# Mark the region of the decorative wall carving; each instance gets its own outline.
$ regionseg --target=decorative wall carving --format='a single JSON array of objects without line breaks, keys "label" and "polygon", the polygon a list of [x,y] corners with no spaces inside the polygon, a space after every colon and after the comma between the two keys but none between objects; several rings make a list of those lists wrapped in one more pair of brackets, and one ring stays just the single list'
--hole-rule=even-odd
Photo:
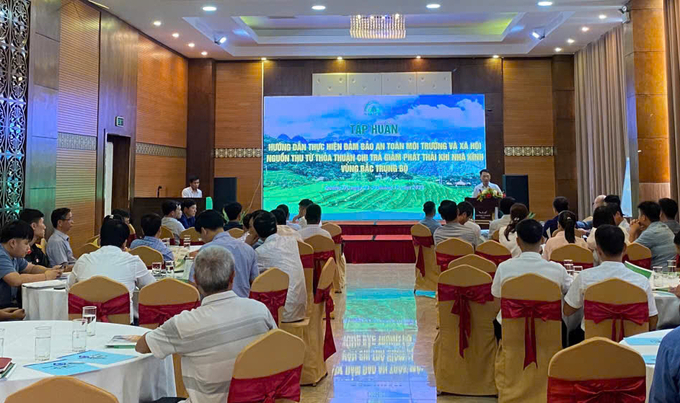
[{"label": "decorative wall carving", "polygon": [[28,73],[28,49],[30,10],[30,0],[0,0],[0,174],[2,182],[0,189],[0,224],[4,225],[7,222],[16,218],[23,204],[25,165]]},{"label": "decorative wall carving", "polygon": [[186,148],[167,146],[159,145],[155,144],[147,143],[136,142],[136,154],[157,156],[170,157],[186,158],[187,155]]},{"label": "decorative wall carving", "polygon": [[215,158],[262,158],[262,148],[216,148],[213,153]]},{"label": "decorative wall carving", "polygon": [[66,133],[58,133],[58,139],[57,148],[63,149],[84,150],[96,151],[97,138],[94,136],[89,136]]},{"label": "decorative wall carving", "polygon": [[504,152],[505,156],[528,157],[537,157],[554,156],[555,152],[554,147],[550,146],[508,146],[510,147],[505,147]]}]

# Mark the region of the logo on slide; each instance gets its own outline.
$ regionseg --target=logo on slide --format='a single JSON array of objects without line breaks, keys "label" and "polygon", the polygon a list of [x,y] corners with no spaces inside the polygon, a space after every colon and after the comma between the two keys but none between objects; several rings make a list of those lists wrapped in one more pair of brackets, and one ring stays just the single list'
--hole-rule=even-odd
[{"label": "logo on slide", "polygon": [[378,102],[374,101],[372,101],[367,103],[364,109],[364,114],[368,116],[379,116],[383,114],[383,111],[381,106]]}]

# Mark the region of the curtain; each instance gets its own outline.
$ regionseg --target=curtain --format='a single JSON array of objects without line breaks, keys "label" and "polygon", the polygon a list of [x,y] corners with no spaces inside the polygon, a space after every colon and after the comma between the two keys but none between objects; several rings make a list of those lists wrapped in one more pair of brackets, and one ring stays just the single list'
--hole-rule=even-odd
[{"label": "curtain", "polygon": [[680,6],[677,0],[664,0],[666,52],[666,60],[668,87],[668,106],[670,157],[671,189],[671,197],[676,200],[680,200],[680,189],[678,185],[680,174],[680,63]]},{"label": "curtain", "polygon": [[592,200],[599,194],[622,194],[628,151],[626,112],[625,79],[623,45],[623,26],[618,26],[576,54],[575,59],[575,102],[578,192],[579,197],[578,204],[583,216],[588,216],[592,210]]}]

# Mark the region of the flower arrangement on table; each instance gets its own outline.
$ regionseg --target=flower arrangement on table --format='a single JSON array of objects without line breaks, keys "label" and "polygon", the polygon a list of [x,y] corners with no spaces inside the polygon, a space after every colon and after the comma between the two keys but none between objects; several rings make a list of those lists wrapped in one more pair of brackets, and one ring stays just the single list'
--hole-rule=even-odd
[{"label": "flower arrangement on table", "polygon": [[476,200],[481,201],[485,199],[501,199],[505,197],[504,193],[489,187],[481,192],[478,196]]}]

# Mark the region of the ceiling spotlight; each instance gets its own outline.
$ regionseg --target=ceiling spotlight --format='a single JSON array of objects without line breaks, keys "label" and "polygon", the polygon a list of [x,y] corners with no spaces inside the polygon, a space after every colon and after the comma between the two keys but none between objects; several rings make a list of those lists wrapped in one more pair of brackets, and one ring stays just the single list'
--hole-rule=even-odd
[{"label": "ceiling spotlight", "polygon": [[540,1],[536,4],[539,6],[544,7],[552,6],[553,4],[553,2],[551,1]]},{"label": "ceiling spotlight", "polygon": [[215,43],[220,45],[225,43],[229,39],[225,36],[223,36],[218,39],[215,40]]},{"label": "ceiling spotlight", "polygon": [[171,35],[175,38],[179,38],[180,34],[175,32],[176,33],[174,33]]},{"label": "ceiling spotlight", "polygon": [[398,13],[394,15],[394,18],[397,19],[400,17],[400,13],[399,15]]},{"label": "ceiling spotlight", "polygon": [[207,12],[213,12],[217,10],[218,9],[214,6],[207,5],[209,6],[204,6],[202,9]]},{"label": "ceiling spotlight", "polygon": [[492,58],[497,59],[501,56],[498,55],[493,55]]},{"label": "ceiling spotlight", "polygon": [[438,9],[442,6],[440,4],[436,3],[431,3],[426,5],[426,7],[429,9]]},{"label": "ceiling spotlight", "polygon": [[421,57],[422,56],[418,55],[417,54],[416,59],[421,59]]},{"label": "ceiling spotlight", "polygon": [[562,50],[562,48],[558,47],[556,47],[555,50],[555,52],[561,52]]},{"label": "ceiling spotlight", "polygon": [[601,20],[603,20],[607,18],[607,15],[603,14],[600,14],[598,18]]},{"label": "ceiling spotlight", "polygon": [[195,46],[196,45],[192,42],[193,43],[189,43],[188,45],[190,48],[194,48]]},{"label": "ceiling spotlight", "polygon": [[540,40],[544,39],[545,37],[545,31],[546,30],[537,28],[532,31],[531,34],[535,39]]},{"label": "ceiling spotlight", "polygon": [[206,51],[204,51],[202,52],[201,53],[202,56],[207,56],[208,54],[208,52]]},{"label": "ceiling spotlight", "polygon": [[581,28],[582,32],[588,32],[590,28],[586,26],[584,26]]},{"label": "ceiling spotlight", "polygon": [[262,61],[267,61],[267,58],[266,57],[262,57],[261,60]]},{"label": "ceiling spotlight", "polygon": [[571,38],[568,38],[567,41],[568,44],[572,44],[575,43],[575,40]]},{"label": "ceiling spotlight", "polygon": [[322,11],[326,9],[326,6],[324,5],[316,5],[312,6],[312,9],[316,11]]},{"label": "ceiling spotlight", "polygon": [[342,61],[344,59],[340,56],[338,56],[337,59],[338,61]]},{"label": "ceiling spotlight", "polygon": [[157,20],[153,22],[153,26],[154,25],[158,27],[162,25],[162,22],[159,20]]}]

